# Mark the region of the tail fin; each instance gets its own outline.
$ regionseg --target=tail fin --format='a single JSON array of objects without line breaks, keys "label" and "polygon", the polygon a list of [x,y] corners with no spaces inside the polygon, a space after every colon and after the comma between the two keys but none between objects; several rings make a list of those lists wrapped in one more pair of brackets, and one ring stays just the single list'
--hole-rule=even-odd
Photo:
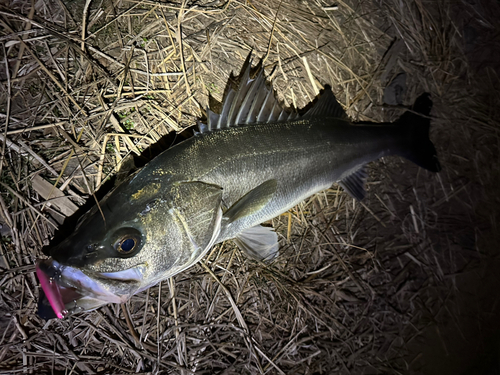
[{"label": "tail fin", "polygon": [[439,172],[441,168],[434,145],[429,138],[430,119],[419,115],[429,116],[432,106],[432,102],[428,93],[425,93],[418,97],[414,104],[412,112],[407,112],[402,115],[398,121],[399,125],[405,129],[405,149],[402,153],[403,156],[421,167],[433,172]]}]

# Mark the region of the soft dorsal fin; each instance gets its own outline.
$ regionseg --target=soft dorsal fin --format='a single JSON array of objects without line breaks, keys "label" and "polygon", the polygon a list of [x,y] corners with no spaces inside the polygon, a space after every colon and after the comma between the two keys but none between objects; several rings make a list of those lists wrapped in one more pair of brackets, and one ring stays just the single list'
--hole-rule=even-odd
[{"label": "soft dorsal fin", "polygon": [[367,177],[366,169],[364,165],[358,169],[348,175],[338,182],[339,185],[352,197],[360,201],[365,197],[366,193],[364,187],[364,182]]},{"label": "soft dorsal fin", "polygon": [[275,193],[277,188],[277,181],[273,179],[274,180],[269,180],[256,187],[247,193],[232,206],[228,210],[224,215],[224,219],[233,222],[241,218],[249,216],[259,211],[271,200]]},{"label": "soft dorsal fin", "polygon": [[243,66],[238,88],[230,87],[224,98],[220,114],[216,113],[209,108],[207,111],[207,125],[200,124],[200,133],[205,133],[213,130],[227,128],[232,126],[271,122],[289,121],[297,117],[296,112],[284,108],[276,98],[274,90],[267,86],[263,68],[260,62],[257,68],[257,72],[253,78],[251,78],[251,64],[250,55]]},{"label": "soft dorsal fin", "polygon": [[316,103],[302,117],[304,119],[310,119],[316,117],[325,117],[325,116],[344,119],[348,117],[347,116],[344,110],[340,104],[339,104],[331,90],[331,87],[327,85]]}]

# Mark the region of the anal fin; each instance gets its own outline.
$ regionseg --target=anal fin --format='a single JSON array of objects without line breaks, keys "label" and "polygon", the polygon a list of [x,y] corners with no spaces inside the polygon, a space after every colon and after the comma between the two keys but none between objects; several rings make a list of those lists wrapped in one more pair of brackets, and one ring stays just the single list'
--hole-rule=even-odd
[{"label": "anal fin", "polygon": [[246,230],[240,233],[234,240],[237,246],[250,258],[261,261],[264,260],[270,260],[274,258],[278,255],[279,248],[278,237],[272,228],[257,225]]},{"label": "anal fin", "polygon": [[367,176],[366,169],[364,165],[362,167],[356,170],[348,175],[338,182],[339,185],[352,197],[359,201],[363,199],[366,194],[364,186],[364,182]]}]

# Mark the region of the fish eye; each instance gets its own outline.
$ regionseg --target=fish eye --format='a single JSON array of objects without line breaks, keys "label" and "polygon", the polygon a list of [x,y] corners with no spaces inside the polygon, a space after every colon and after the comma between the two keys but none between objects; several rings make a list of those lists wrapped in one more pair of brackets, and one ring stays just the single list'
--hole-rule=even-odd
[{"label": "fish eye", "polygon": [[138,239],[132,236],[126,236],[121,238],[117,241],[116,242],[114,246],[115,250],[122,255],[131,255],[137,248],[139,243]]},{"label": "fish eye", "polygon": [[136,246],[136,240],[133,238],[126,238],[121,240],[122,241],[118,243],[117,249],[120,253],[127,254],[128,254],[134,250]]},{"label": "fish eye", "polygon": [[114,236],[115,240],[112,246],[117,253],[121,257],[128,257],[132,256],[136,254],[140,247],[141,241],[141,236],[139,232],[133,228],[122,228],[115,232]]}]

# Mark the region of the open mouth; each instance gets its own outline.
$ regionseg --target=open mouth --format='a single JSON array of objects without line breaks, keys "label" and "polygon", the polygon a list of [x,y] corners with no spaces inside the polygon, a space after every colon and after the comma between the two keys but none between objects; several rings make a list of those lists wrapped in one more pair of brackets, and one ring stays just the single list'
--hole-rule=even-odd
[{"label": "open mouth", "polygon": [[44,293],[53,311],[58,318],[61,319],[65,317],[71,309],[67,308],[73,301],[76,308],[76,300],[80,299],[82,296],[75,288],[65,287],[60,283],[61,279],[61,266],[55,261],[50,262],[46,260],[37,260],[36,273]]},{"label": "open mouth", "polygon": [[43,291],[40,294],[38,314],[45,319],[57,318],[62,319],[69,314],[82,311],[90,311],[108,303],[123,303],[138,291],[145,272],[145,265],[138,265],[129,269],[113,272],[88,274],[79,269],[69,266],[65,266],[52,259],[37,260],[36,273]]}]

